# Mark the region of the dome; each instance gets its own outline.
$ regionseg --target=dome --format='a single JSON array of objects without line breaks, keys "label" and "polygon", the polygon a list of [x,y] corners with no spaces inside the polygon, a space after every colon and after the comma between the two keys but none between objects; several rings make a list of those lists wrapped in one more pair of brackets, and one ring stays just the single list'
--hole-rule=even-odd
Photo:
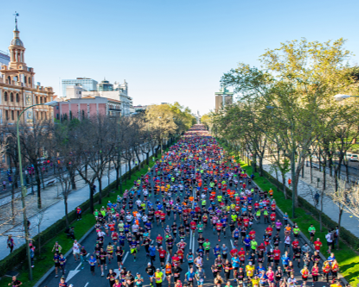
[{"label": "dome", "polygon": [[18,38],[14,38],[13,40],[12,38],[11,45],[12,45],[24,47],[23,42]]}]

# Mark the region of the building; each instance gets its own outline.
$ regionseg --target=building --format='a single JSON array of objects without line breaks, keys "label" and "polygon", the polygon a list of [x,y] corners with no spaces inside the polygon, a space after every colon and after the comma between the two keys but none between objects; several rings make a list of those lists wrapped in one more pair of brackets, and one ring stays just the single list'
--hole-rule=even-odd
[{"label": "building", "polygon": [[70,86],[74,86],[77,84],[81,85],[84,90],[89,91],[96,91],[97,89],[98,82],[90,78],[87,78],[79,77],[75,79],[66,79],[62,80],[62,97],[68,98],[67,97],[67,87]]},{"label": "building", "polygon": [[[229,92],[226,88],[223,87],[220,91],[215,93],[215,112],[217,112],[226,105],[230,105],[233,104],[233,92]],[[223,99],[224,101],[224,106],[223,103]]]},{"label": "building", "polygon": [[82,97],[82,93],[84,90],[81,84],[77,84],[73,85],[70,85],[66,87],[67,100],[68,99],[80,98]]},{"label": "building", "polygon": [[[22,110],[31,105],[36,104],[49,102],[53,100],[55,96],[52,88],[40,86],[40,84],[35,85],[35,73],[33,68],[27,66],[25,62],[25,47],[19,36],[20,32],[18,29],[17,18],[15,18],[15,23],[14,36],[9,46],[10,58],[8,65],[5,64],[1,65],[0,76],[0,124],[3,124],[4,122],[15,123],[19,116]],[[38,120],[49,119],[53,119],[53,108],[49,106],[37,106],[26,111],[24,117],[26,123],[31,124]]]},{"label": "building", "polygon": [[[121,105],[121,113],[123,116],[127,116],[131,114],[132,110],[133,102],[132,104],[132,99],[128,94],[128,84],[125,79],[123,84],[116,82],[113,85],[113,90],[109,90],[87,91],[83,91],[82,94],[83,97],[101,97],[110,99],[118,101],[120,101]],[[99,89],[101,84],[110,84],[106,81],[102,81],[99,85]],[[108,83],[103,83],[103,82],[107,82]]]},{"label": "building", "polygon": [[143,105],[136,105],[138,106],[133,106],[134,112],[138,113],[145,112],[148,106],[147,105],[141,106]]},{"label": "building", "polygon": [[91,118],[96,117],[101,115],[116,116],[121,116],[121,101],[115,100],[108,98],[96,96],[95,97],[87,96],[85,97],[67,99],[61,100],[55,108],[54,106],[54,115],[56,119],[61,121],[63,120],[76,118],[81,120],[87,118]]},{"label": "building", "polygon": [[8,65],[10,61],[10,57],[8,53],[0,50],[0,68],[2,65],[6,65],[6,66]]},{"label": "building", "polygon": [[101,91],[113,91],[114,89],[114,88],[113,84],[109,83],[109,81],[104,80],[102,81],[98,84],[98,89],[96,90]]}]

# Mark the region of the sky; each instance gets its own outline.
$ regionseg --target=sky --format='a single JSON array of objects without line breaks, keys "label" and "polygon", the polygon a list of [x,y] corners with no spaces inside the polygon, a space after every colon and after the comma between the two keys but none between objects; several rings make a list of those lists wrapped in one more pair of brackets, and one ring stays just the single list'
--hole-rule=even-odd
[{"label": "sky", "polygon": [[241,62],[260,67],[259,57],[268,48],[273,49],[279,47],[281,42],[297,39],[304,37],[308,40],[321,42],[343,38],[347,40],[346,48],[356,54],[350,60],[351,64],[359,63],[359,44],[357,14],[359,10],[359,1],[304,0],[300,1],[239,0],[235,1],[219,0],[122,0],[101,1],[87,0],[36,1],[19,0],[15,1],[2,1],[0,23],[0,50],[7,50],[13,36],[14,20],[14,11],[19,13],[18,25],[20,32],[20,37],[26,47],[25,62],[36,71],[35,80],[45,86],[52,86],[57,95],[61,96],[60,79],[72,79],[78,77],[88,77],[100,81],[105,78],[111,82],[127,80],[129,87],[129,94],[133,99],[134,105],[144,105],[178,101],[181,105],[188,106],[195,114],[198,110],[201,115],[214,109],[215,100],[214,93],[220,89],[220,77]]}]

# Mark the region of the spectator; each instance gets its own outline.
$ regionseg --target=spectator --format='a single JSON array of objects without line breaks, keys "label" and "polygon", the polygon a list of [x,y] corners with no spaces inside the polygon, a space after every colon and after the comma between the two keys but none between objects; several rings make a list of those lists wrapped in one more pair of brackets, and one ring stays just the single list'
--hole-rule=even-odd
[{"label": "spectator", "polygon": [[80,207],[77,207],[76,210],[77,217],[77,221],[82,219],[82,211]]},{"label": "spectator", "polygon": [[327,235],[325,237],[327,241],[328,248],[327,252],[330,253],[331,253],[331,252],[333,245],[333,235],[332,231],[328,231]]},{"label": "spectator", "polygon": [[10,253],[12,253],[13,249],[15,244],[11,234],[9,236],[8,234],[7,244],[7,248],[10,248]]}]

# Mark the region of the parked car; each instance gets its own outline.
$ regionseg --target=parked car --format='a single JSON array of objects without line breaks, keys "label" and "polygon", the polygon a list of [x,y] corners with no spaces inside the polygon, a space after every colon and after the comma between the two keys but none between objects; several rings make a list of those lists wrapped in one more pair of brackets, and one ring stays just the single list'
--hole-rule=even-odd
[{"label": "parked car", "polygon": [[359,162],[359,156],[355,154],[352,154],[349,159],[351,161],[355,162]]}]

